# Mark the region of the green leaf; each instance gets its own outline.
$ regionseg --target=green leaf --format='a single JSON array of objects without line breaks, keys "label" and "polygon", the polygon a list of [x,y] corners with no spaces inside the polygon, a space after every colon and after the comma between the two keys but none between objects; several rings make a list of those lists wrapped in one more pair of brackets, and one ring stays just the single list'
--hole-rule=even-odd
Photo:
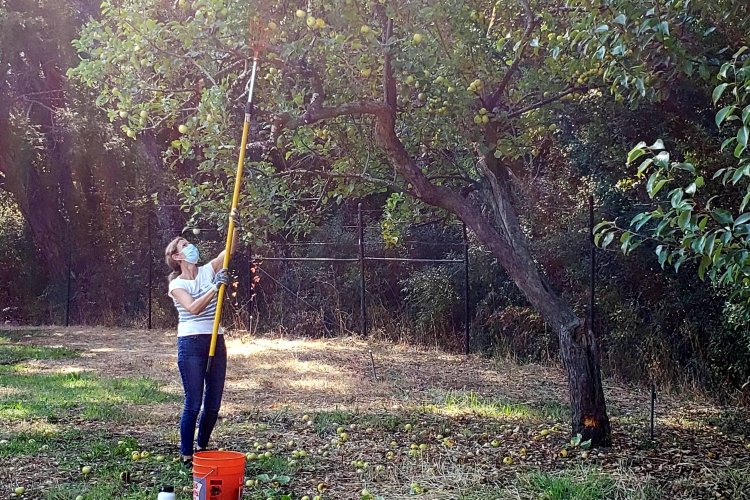
[{"label": "green leaf", "polygon": [[582,437],[582,436],[579,432],[577,435],[572,438],[570,442],[572,446],[576,447],[577,446],[580,444]]},{"label": "green leaf", "polygon": [[613,22],[624,26],[627,24],[627,18],[624,14],[620,13],[617,17],[614,18]]},{"label": "green leaf", "polygon": [[645,150],[641,148],[637,147],[635,147],[628,153],[627,162],[629,164],[636,160],[638,158],[645,154]]},{"label": "green leaf", "polygon": [[701,260],[698,271],[699,279],[700,277],[701,281],[705,281],[705,273],[707,266],[711,263],[711,259],[708,255],[704,255]]},{"label": "green leaf", "polygon": [[598,26],[595,31],[597,33],[603,33],[609,31],[609,26],[605,24],[601,24],[603,25]]},{"label": "green leaf", "polygon": [[736,136],[732,136],[724,141],[723,142],[720,148],[720,149],[722,152],[730,145],[735,141],[736,141]]},{"label": "green leaf", "polygon": [[738,142],[744,147],[746,148],[748,144],[748,136],[750,135],[750,131],[747,126],[743,126],[739,131],[737,135]]},{"label": "green leaf", "polygon": [[741,215],[734,221],[734,227],[736,227],[741,224],[747,223],[750,219],[750,213],[745,213]]},{"label": "green leaf", "polygon": [[691,173],[695,174],[695,169],[693,165],[690,163],[683,162],[679,163],[675,163],[672,167],[687,171]]},{"label": "green leaf", "polygon": [[750,164],[746,164],[741,168],[735,170],[735,172],[732,177],[732,183],[735,184],[743,177],[749,174],[750,174]]},{"label": "green leaf", "polygon": [[740,57],[744,52],[748,50],[748,46],[742,46],[733,56],[733,58],[736,59]]},{"label": "green leaf", "polygon": [[688,211],[681,212],[678,218],[678,226],[684,231],[686,231],[690,222],[691,218],[692,212]]},{"label": "green leaf", "polygon": [[653,158],[646,158],[648,159],[644,160],[638,168],[637,173],[637,177],[641,177],[645,171],[653,162]]},{"label": "green leaf", "polygon": [[607,248],[609,244],[613,241],[615,234],[614,232],[608,232],[605,237],[602,243],[601,248]]},{"label": "green leaf", "polygon": [[714,210],[711,215],[718,223],[724,226],[729,226],[733,223],[733,219],[731,213],[726,210],[718,208]]},{"label": "green leaf", "polygon": [[621,245],[621,250],[624,254],[628,254],[629,252],[629,243],[633,236],[634,236],[633,233],[628,232],[624,232],[621,237],[620,239],[622,244]]},{"label": "green leaf", "polygon": [[726,89],[729,85],[728,83],[724,83],[719,85],[714,89],[713,93],[712,100],[714,104],[715,105],[721,97]]},{"label": "green leaf", "polygon": [[[652,215],[648,213],[642,213],[644,214],[639,214],[639,216],[643,216],[642,218],[638,220],[635,224],[635,230],[638,231],[652,218]],[[631,221],[631,228],[633,224]]]},{"label": "green leaf", "polygon": [[668,152],[666,151],[661,151],[654,159],[654,163],[659,167],[663,168],[667,168],[669,163],[670,156]]},{"label": "green leaf", "polygon": [[716,118],[716,124],[720,127],[721,125],[727,118],[731,113],[733,113],[736,108],[734,105],[730,105],[723,108],[717,113]]},{"label": "green leaf", "polygon": [[746,125],[750,124],[750,104],[743,109],[742,116],[742,122],[745,126]]},{"label": "green leaf", "polygon": [[658,261],[661,267],[664,268],[664,264],[666,261],[668,254],[667,248],[666,250],[663,245],[658,245],[655,250],[655,252],[658,258]]},{"label": "green leaf", "polygon": [[671,204],[673,208],[677,208],[680,204],[683,198],[684,193],[683,190],[678,188],[671,191],[669,195]]},{"label": "green leaf", "polygon": [[655,184],[651,194],[652,199],[660,191],[669,180],[670,179],[662,179]]},{"label": "green leaf", "polygon": [[720,78],[722,79],[726,79],[727,77],[728,70],[733,67],[731,63],[727,62],[721,66],[719,73]]},{"label": "green leaf", "polygon": [[705,185],[705,181],[703,177],[702,176],[698,176],[695,180],[696,187],[699,188],[703,187]]},{"label": "green leaf", "polygon": [[704,252],[709,255],[713,254],[713,249],[715,244],[716,238],[715,234],[708,234],[706,240],[706,246]]},{"label": "green leaf", "polygon": [[692,195],[694,195],[697,190],[697,185],[694,181],[693,183],[689,184],[685,190],[685,193]]},{"label": "green leaf", "polygon": [[746,146],[739,143],[738,143],[735,149],[734,154],[735,158],[740,158],[740,157],[745,150],[746,148]]},{"label": "green leaf", "polygon": [[580,443],[580,448],[585,450],[590,448],[592,443],[592,440],[590,439],[587,440]]},{"label": "green leaf", "polygon": [[750,191],[746,193],[741,203],[739,210],[742,211],[746,208],[747,204],[750,203]]},{"label": "green leaf", "polygon": [[653,151],[660,151],[665,149],[665,146],[662,140],[663,139],[658,139],[650,146],[647,148]]}]

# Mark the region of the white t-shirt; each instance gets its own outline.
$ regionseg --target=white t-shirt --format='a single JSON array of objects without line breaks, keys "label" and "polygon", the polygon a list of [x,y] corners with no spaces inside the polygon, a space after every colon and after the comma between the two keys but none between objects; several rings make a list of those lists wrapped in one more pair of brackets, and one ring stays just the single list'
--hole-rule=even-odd
[{"label": "white t-shirt", "polygon": [[[212,334],[214,319],[216,313],[217,301],[217,295],[214,296],[204,310],[197,315],[195,315],[186,310],[172,295],[172,291],[177,288],[183,289],[189,293],[194,300],[208,292],[212,286],[212,281],[215,275],[213,268],[210,262],[198,268],[198,272],[194,280],[179,278],[175,278],[169,284],[169,295],[173,300],[175,306],[179,314],[178,333],[178,337],[201,334]],[[223,330],[220,327],[219,334],[223,334]]]}]

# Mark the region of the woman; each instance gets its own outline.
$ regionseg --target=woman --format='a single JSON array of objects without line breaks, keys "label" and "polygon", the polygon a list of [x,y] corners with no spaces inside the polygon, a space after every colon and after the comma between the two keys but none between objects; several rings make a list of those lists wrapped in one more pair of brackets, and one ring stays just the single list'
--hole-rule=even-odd
[{"label": "woman", "polygon": [[[203,411],[199,421],[195,450],[201,451],[207,448],[209,439],[217,420],[223,392],[226,370],[226,350],[222,330],[219,331],[214,358],[210,372],[206,373],[207,364],[219,288],[221,284],[227,285],[229,281],[227,270],[222,268],[225,251],[204,265],[198,266],[199,250],[181,236],[171,241],[165,251],[165,261],[172,271],[169,277],[169,293],[179,314],[178,333],[178,365],[185,394],[185,401],[180,423],[180,448],[182,463],[191,467],[194,448],[195,429],[202,402]],[[237,235],[235,231],[231,249],[235,247]]]}]

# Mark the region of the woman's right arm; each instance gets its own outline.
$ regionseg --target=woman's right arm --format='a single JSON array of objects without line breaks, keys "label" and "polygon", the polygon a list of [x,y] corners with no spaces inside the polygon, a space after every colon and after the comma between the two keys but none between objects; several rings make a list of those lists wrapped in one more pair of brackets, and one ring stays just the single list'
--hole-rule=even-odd
[{"label": "woman's right arm", "polygon": [[195,299],[185,290],[181,288],[174,288],[171,293],[177,302],[187,311],[194,315],[200,314],[208,305],[217,293],[216,289],[212,288],[207,292],[201,296]]}]

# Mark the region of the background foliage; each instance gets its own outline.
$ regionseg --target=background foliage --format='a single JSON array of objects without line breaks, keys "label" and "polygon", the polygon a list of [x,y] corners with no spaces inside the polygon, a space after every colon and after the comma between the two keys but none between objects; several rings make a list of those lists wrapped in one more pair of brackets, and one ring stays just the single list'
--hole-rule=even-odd
[{"label": "background foliage", "polygon": [[[476,96],[515,61],[524,32],[522,2],[403,2],[395,35],[402,47],[394,62],[401,111],[399,130],[407,149],[440,186],[473,192],[488,214],[492,209],[476,158],[484,146],[510,167],[517,211],[537,265],[580,314],[585,314],[588,297],[588,192],[595,193],[598,219],[613,223],[601,226],[596,321],[606,374],[633,380],[696,384],[731,395],[750,377],[750,339],[747,328],[747,179],[748,69],[746,7],[729,2],[647,1],[579,2],[531,3],[540,20],[527,42],[528,54],[502,105],[496,109],[481,108]],[[5,135],[0,204],[0,302],[4,319],[27,322],[61,322],[69,258],[74,323],[145,325],[149,264],[154,272],[155,325],[172,327],[175,318],[163,291],[161,249],[186,227],[202,229],[194,238],[206,254],[220,247],[235,161],[244,85],[250,71],[246,5],[218,0],[97,2],[71,7],[40,1],[0,2],[0,61],[6,69],[0,113],[0,135]],[[453,218],[404,195],[411,187],[396,175],[375,144],[368,117],[337,118],[326,125],[275,131],[269,122],[271,115],[299,114],[311,104],[310,86],[340,103],[371,98],[380,92],[383,46],[376,4],[344,1],[297,5],[291,2],[257,2],[272,50],[261,66],[258,115],[243,201],[245,253],[356,256],[356,204],[361,201],[367,211],[368,254],[436,258],[460,256],[460,234]],[[453,267],[386,264],[368,268],[370,319],[378,335],[459,349],[463,320],[461,271]],[[254,317],[261,327],[314,335],[357,331],[359,291],[356,267],[341,265],[279,265],[267,263]],[[472,239],[470,299],[474,349],[529,361],[557,359],[557,340],[503,271],[495,256]],[[52,47],[57,85],[50,89],[51,75],[38,76],[38,65],[19,55]],[[483,127],[488,123],[507,123],[509,132],[490,141]],[[558,97],[548,105],[511,117],[528,103]],[[297,246],[304,241],[329,242],[332,246]],[[47,212],[64,214],[46,226]],[[654,158],[640,173],[636,164]]]}]

